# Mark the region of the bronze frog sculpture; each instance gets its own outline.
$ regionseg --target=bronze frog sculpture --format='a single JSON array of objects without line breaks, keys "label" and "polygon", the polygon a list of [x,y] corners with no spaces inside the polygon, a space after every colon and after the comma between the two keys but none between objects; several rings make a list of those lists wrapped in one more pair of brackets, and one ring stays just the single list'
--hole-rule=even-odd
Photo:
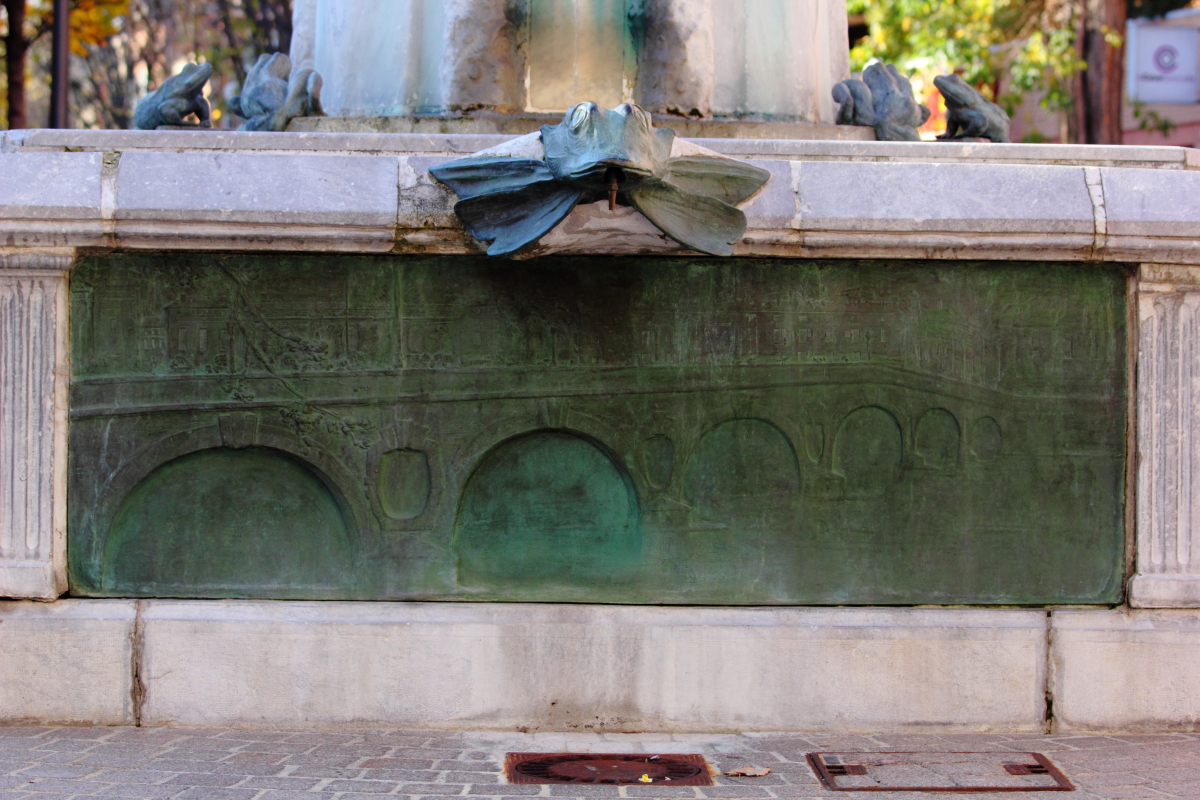
[{"label": "bronze frog sculpture", "polygon": [[891,64],[873,63],[865,69],[861,80],[853,78],[841,81],[833,87],[832,96],[839,105],[836,124],[873,126],[878,141],[920,141],[917,129],[927,121],[931,113],[929,109],[916,101],[910,81]]},{"label": "bronze frog sculpture", "polygon": [[714,255],[728,255],[747,227],[744,213],[735,206],[752,196],[768,179],[771,173],[752,165],[713,154],[672,157],[674,130],[652,128],[650,114],[630,103],[606,110],[592,101],[569,108],[561,124],[540,128],[543,158],[480,156],[455,160],[431,168],[429,173],[455,191],[460,198],[453,208],[461,221],[475,238],[489,242],[488,255],[511,255],[531,245],[566,217],[578,203],[607,199],[611,210],[618,204],[633,206],[670,238],[691,249]]},{"label": "bronze frog sculpture", "polygon": [[320,103],[321,77],[311,69],[299,70],[295,76],[291,76],[292,65],[288,56],[281,53],[261,55],[248,73],[241,92],[229,101],[229,109],[246,120],[238,128],[244,131],[284,131],[292,118],[299,116],[314,116],[323,114]]},{"label": "bronze frog sculpture", "polygon": [[944,140],[971,138],[986,138],[994,142],[1009,143],[1010,121],[1008,115],[997,105],[987,100],[981,93],[954,74],[934,77],[934,84],[943,96],[947,109],[947,127],[945,133],[937,138]]},{"label": "bronze frog sculpture", "polygon": [[[210,107],[202,92],[204,85],[212,75],[213,67],[208,63],[201,65],[189,63],[177,74],[168,78],[154,91],[145,96],[136,106],[134,117],[134,127],[144,130],[153,130],[163,125],[193,127],[210,127]],[[200,123],[191,123],[184,120],[190,114],[195,114]]]}]

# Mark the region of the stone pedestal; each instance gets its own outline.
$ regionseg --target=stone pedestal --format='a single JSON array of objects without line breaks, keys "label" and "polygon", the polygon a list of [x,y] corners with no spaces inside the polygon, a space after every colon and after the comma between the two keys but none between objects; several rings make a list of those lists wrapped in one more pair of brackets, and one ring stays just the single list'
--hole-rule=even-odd
[{"label": "stone pedestal", "polygon": [[1129,590],[1130,606],[1146,608],[1200,608],[1200,389],[1200,267],[1142,265],[1139,280],[1137,520],[1137,568]]},{"label": "stone pedestal", "polygon": [[[67,295],[65,271],[43,268],[57,261],[51,257],[0,253],[0,264],[9,268],[0,272],[0,597],[54,599],[65,591],[65,514],[68,351],[66,333]],[[70,264],[70,256],[63,256],[63,269]]]},{"label": "stone pedestal", "polygon": [[560,112],[578,102],[593,101],[609,108],[623,102],[638,102],[652,112],[703,118],[747,118],[833,124],[832,84],[849,76],[845,0],[801,0],[789,3],[736,0],[578,0],[568,3],[514,3],[501,0],[361,0],[356,5],[333,0],[295,0],[291,51],[294,69],[315,68],[324,78],[323,104],[330,115],[357,118],[479,112]]}]

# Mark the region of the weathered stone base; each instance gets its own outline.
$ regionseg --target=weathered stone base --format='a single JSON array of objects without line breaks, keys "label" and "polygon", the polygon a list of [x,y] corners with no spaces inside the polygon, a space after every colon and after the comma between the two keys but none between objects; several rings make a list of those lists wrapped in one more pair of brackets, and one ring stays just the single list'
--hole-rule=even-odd
[{"label": "weathered stone base", "polygon": [[[317,133],[449,134],[493,134],[522,135],[537,131],[544,124],[556,124],[562,120],[562,113],[547,114],[491,116],[487,115],[459,116],[426,115],[421,116],[349,117],[327,116],[294,118],[289,125],[288,132]],[[862,126],[838,125],[813,122],[774,122],[727,120],[698,120],[667,116],[655,116],[655,124],[659,127],[671,127],[681,137],[727,139],[756,139],[859,141],[874,141],[874,129]]]},{"label": "weathered stone base", "polygon": [[803,730],[812,731],[927,730],[1043,731],[1050,696],[1054,731],[1195,729],[1200,723],[1200,698],[1191,689],[1200,678],[1200,614],[1188,611],[1054,611],[1007,609],[736,609],[485,604],[162,601],[61,601],[50,604],[11,602],[0,606],[0,719],[64,722],[271,726],[400,726],[455,729],[674,731]]},{"label": "weathered stone base", "polygon": [[1132,611],[1058,611],[1053,613],[1053,679],[1054,715],[1057,729],[1068,731],[1089,730],[1200,730],[1200,694],[1195,690],[1200,683],[1200,613],[1182,610]]},{"label": "weathered stone base", "polygon": [[62,600],[51,603],[21,601],[0,603],[0,719],[7,723],[53,721],[62,723],[129,724],[134,721],[134,699],[131,693],[136,602],[113,600],[87,601]]},{"label": "weathered stone base", "polygon": [[1129,604],[1137,608],[1200,608],[1200,578],[1195,575],[1171,575],[1152,574],[1148,575],[1135,575],[1129,582]]}]

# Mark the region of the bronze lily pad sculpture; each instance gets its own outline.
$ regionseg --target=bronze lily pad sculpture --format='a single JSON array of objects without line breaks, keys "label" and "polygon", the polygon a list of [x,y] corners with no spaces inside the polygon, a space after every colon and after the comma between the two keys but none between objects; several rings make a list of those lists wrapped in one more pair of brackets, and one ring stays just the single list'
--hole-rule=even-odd
[{"label": "bronze lily pad sculpture", "polygon": [[577,204],[607,198],[611,210],[619,203],[632,206],[672,239],[689,248],[713,255],[729,255],[746,228],[745,214],[735,206],[753,195],[771,176],[763,169],[715,154],[672,157],[674,130],[652,128],[649,113],[629,103],[610,110],[588,101],[570,108],[561,124],[541,127],[540,137],[544,158],[481,156],[455,160],[430,168],[431,174],[457,192],[456,214],[473,236],[489,243],[488,255],[509,256],[534,243],[567,216]]}]

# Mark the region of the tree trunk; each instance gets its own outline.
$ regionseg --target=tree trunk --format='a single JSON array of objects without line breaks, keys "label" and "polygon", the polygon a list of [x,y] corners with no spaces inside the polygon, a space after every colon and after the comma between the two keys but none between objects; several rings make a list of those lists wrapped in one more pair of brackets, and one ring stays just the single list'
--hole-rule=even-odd
[{"label": "tree trunk", "polygon": [[8,32],[5,38],[5,60],[7,83],[8,127],[12,129],[26,128],[27,124],[25,86],[25,68],[28,43],[24,34],[25,12],[25,0],[2,0],[8,19]]},{"label": "tree trunk", "polygon": [[1122,138],[1121,117],[1124,77],[1123,63],[1124,43],[1115,47],[1106,40],[1106,33],[1124,36],[1126,15],[1125,0],[1084,0],[1083,29],[1081,40],[1081,55],[1088,65],[1081,75],[1081,90],[1077,99],[1079,106],[1079,134],[1084,142],[1096,144],[1120,144]]}]

